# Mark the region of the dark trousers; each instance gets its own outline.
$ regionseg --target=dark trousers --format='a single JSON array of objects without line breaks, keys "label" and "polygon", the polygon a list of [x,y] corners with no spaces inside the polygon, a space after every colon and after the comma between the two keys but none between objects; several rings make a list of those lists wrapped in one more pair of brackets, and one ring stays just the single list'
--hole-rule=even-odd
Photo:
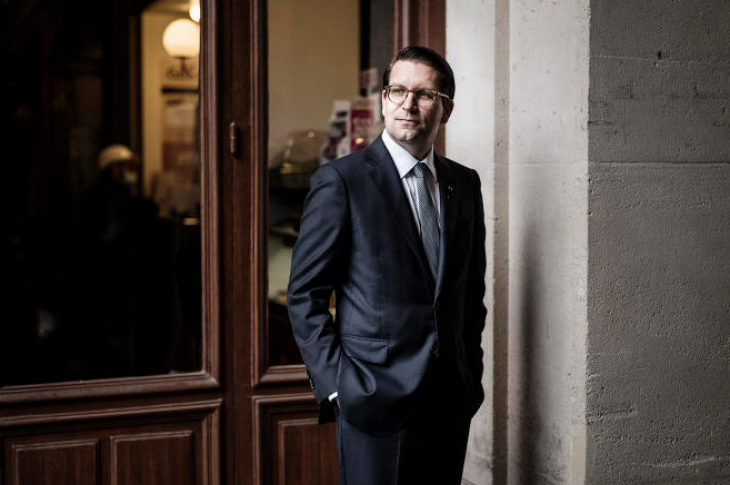
[{"label": "dark trousers", "polygon": [[374,436],[351,425],[337,413],[337,443],[340,462],[339,471],[339,485],[459,485],[461,480],[471,417],[463,404],[463,390],[459,387],[460,379],[454,365],[445,357],[436,361],[429,378],[428,384],[405,427],[393,435],[384,437]]}]

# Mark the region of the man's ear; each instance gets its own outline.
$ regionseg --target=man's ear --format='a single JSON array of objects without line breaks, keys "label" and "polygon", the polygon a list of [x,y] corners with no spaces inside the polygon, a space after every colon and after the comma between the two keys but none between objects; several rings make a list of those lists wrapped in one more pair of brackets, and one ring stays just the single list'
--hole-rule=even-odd
[{"label": "man's ear", "polygon": [[384,118],[385,116],[385,109],[387,98],[386,90],[384,88],[381,93],[381,113]]},{"label": "man's ear", "polygon": [[446,124],[449,119],[453,110],[454,106],[454,104],[453,100],[449,99],[444,103],[443,107],[443,111],[441,119],[441,124]]}]

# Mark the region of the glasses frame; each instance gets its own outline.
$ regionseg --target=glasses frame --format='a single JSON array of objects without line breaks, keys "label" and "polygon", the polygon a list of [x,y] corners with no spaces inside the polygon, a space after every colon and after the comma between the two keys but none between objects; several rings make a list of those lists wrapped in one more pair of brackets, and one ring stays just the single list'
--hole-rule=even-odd
[{"label": "glasses frame", "polygon": [[[427,92],[434,93],[434,95],[448,100],[452,99],[448,95],[435,89],[425,88],[408,89],[399,85],[387,85],[383,88],[386,92],[387,99],[397,105],[402,105],[408,99],[408,95],[412,93],[416,100],[416,104],[424,108],[432,106],[436,100],[436,97],[432,100],[423,99],[418,96],[418,92]],[[391,88],[396,88],[403,89],[406,93],[404,99],[399,102],[396,101],[391,98]],[[422,101],[426,103],[428,104],[422,104]]]}]

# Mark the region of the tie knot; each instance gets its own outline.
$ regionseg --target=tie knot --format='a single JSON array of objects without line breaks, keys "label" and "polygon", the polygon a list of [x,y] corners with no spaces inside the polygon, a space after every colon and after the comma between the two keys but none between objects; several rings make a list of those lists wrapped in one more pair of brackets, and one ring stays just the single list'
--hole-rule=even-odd
[{"label": "tie knot", "polygon": [[426,174],[429,170],[427,166],[423,163],[418,162],[413,168],[413,171],[416,177],[419,178],[424,178]]}]

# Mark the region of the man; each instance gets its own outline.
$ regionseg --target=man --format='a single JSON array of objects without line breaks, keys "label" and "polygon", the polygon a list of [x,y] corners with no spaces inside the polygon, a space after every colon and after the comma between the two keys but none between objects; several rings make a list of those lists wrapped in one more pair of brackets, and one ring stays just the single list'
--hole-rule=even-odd
[{"label": "man", "polygon": [[[447,123],[453,109],[454,77],[448,62],[431,49],[411,46],[397,53],[383,77],[382,104],[386,130],[369,147],[320,168],[313,176],[292,261],[288,303],[293,328],[324,422],[337,416],[340,485],[433,484],[460,484],[470,420],[483,400],[481,334],[485,321],[485,228],[478,173],[434,153],[433,144],[441,124]],[[334,321],[329,311],[330,296],[334,290],[337,308]]]}]

